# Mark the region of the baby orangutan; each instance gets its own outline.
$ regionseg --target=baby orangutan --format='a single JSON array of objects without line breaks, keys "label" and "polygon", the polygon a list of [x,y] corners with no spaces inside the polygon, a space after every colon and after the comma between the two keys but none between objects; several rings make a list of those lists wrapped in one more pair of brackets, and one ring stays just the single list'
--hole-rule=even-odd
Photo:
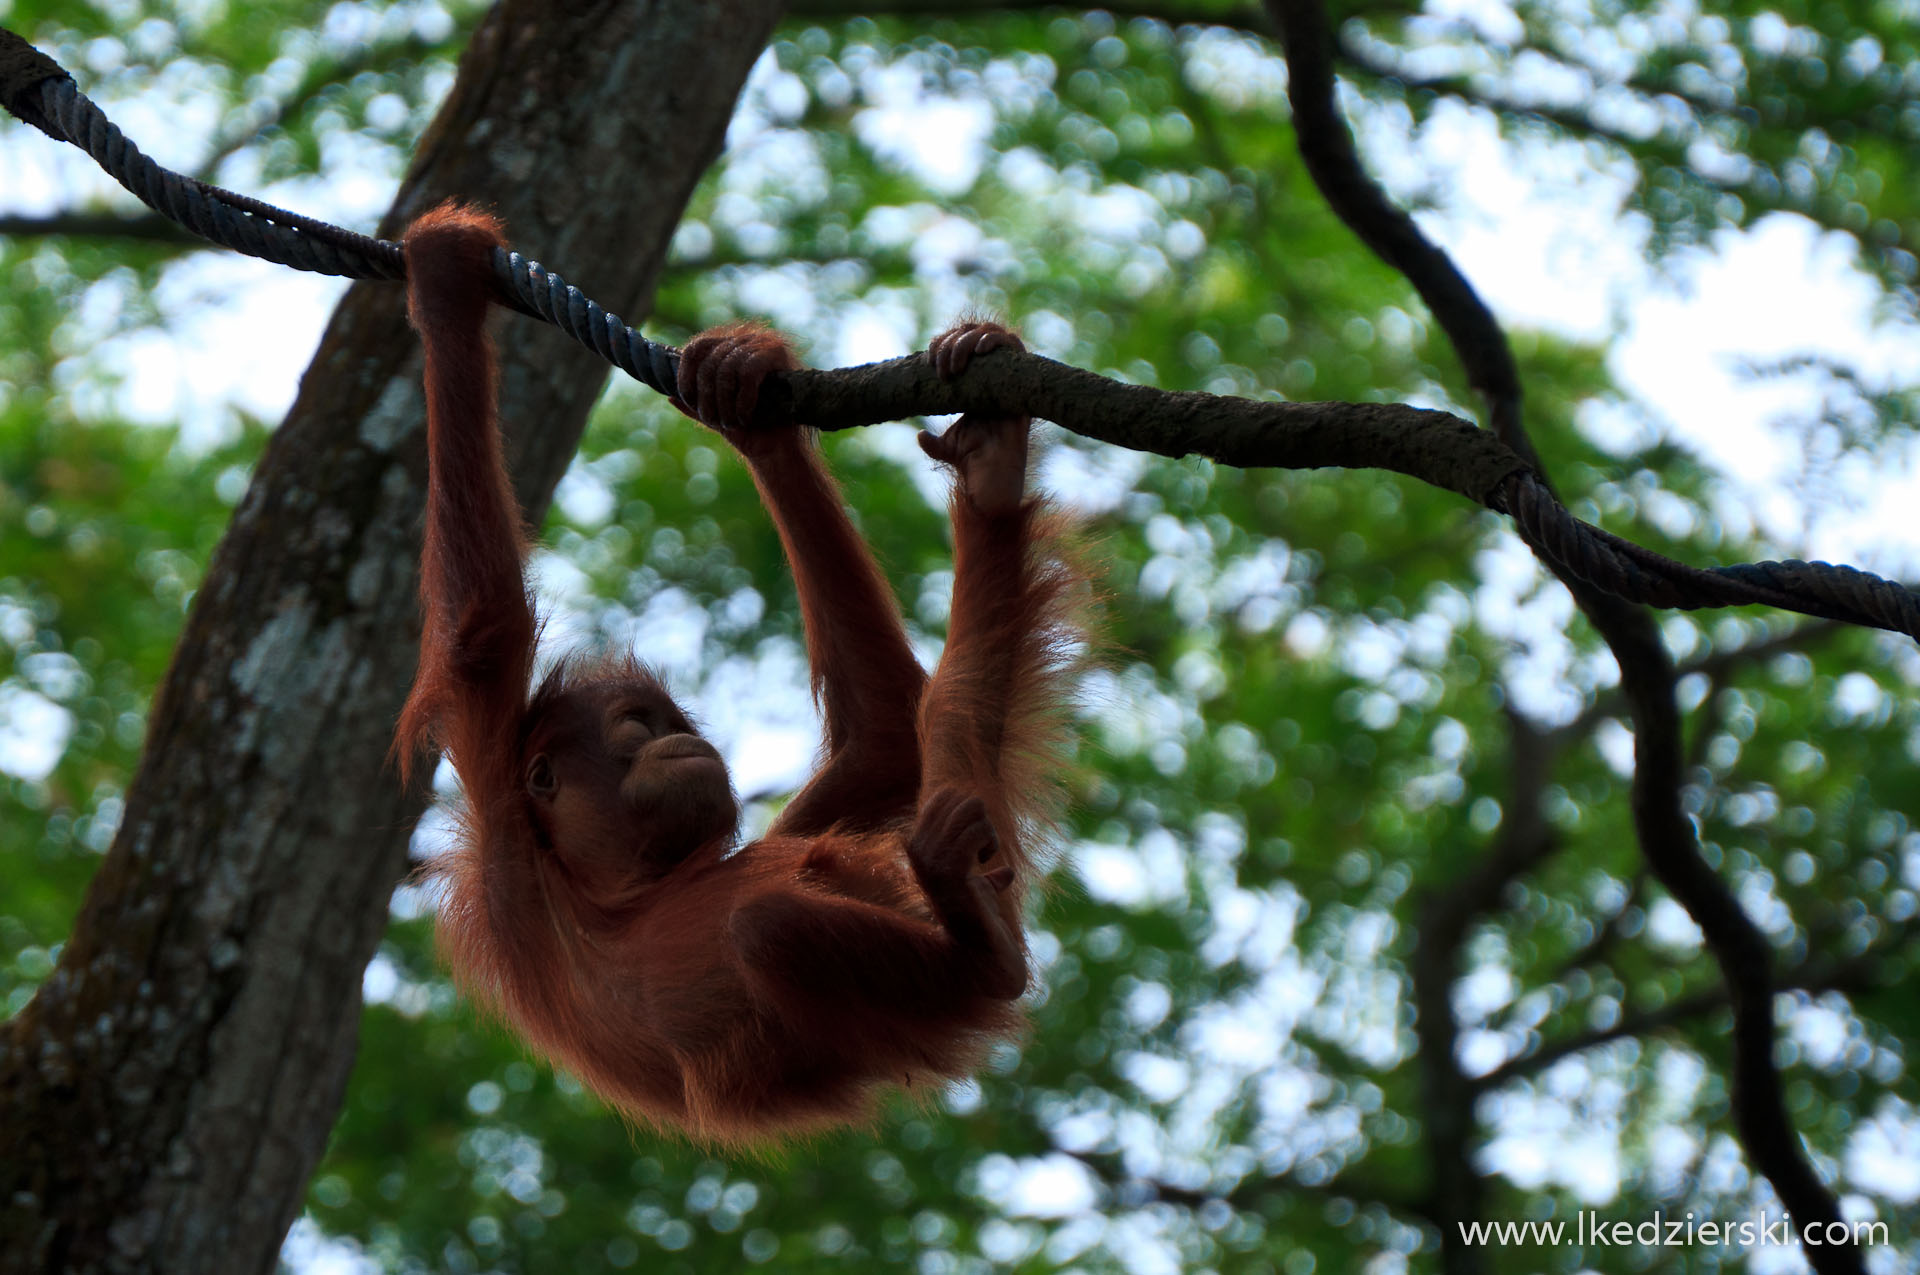
[{"label": "baby orangutan", "polygon": [[[446,750],[466,797],[458,842],[434,867],[445,886],[438,940],[462,987],[623,1113],[715,1143],[755,1142],[863,1119],[878,1087],[965,1076],[992,1042],[1017,1031],[1028,973],[1020,907],[1034,872],[1034,830],[1058,807],[1062,658],[1075,640],[1065,601],[1076,579],[1055,554],[1054,520],[1025,491],[1027,417],[967,415],[923,448],[954,469],[955,586],[947,647],[930,680],[914,659],[891,590],[843,508],[809,428],[752,423],[762,382],[798,365],[781,336],[746,326],[701,334],[680,354],[677,406],[716,429],[745,459],[777,527],[794,575],[826,740],[821,766],[760,839],[736,848],[738,808],[723,761],[652,674],[632,660],[561,664],[530,691],[537,625],[522,568],[528,545],[503,466],[496,418],[495,357],[485,327],[497,222],[451,204],[417,219],[405,236],[411,318],[425,345],[430,475],[421,583],[424,623],[419,670],[396,735],[403,767],[428,743]],[[941,335],[929,352],[942,377],[957,375],[976,355],[1021,344],[1006,328],[977,322]]]}]

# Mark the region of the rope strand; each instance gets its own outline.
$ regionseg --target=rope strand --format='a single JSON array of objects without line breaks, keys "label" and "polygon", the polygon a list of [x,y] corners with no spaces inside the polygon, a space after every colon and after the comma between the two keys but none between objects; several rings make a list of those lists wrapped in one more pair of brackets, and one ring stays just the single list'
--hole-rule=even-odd
[{"label": "rope strand", "polygon": [[[0,101],[16,116],[57,139],[80,147],[107,173],[155,212],[217,245],[292,268],[357,280],[399,281],[406,273],[400,244],[349,231],[171,171],[151,160],[114,125],[60,65],[11,31],[0,28]],[[1856,568],[1819,562],[1760,562],[1705,569],[1690,567],[1576,519],[1529,469],[1507,480],[1485,499],[1488,506],[1511,515],[1521,537],[1535,553],[1597,587],[1630,601],[1678,609],[1758,604],[1920,637],[1920,597],[1900,585]],[[552,271],[514,251],[494,251],[495,295],[501,305],[551,324],[652,390],[674,394],[679,351],[650,340]]]}]

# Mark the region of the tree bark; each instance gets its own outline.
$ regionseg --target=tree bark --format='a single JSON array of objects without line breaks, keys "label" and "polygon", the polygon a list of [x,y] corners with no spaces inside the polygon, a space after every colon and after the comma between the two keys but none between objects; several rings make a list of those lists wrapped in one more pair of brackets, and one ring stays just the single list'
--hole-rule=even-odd
[{"label": "tree bark", "polygon": [[[418,355],[398,286],[359,284],[346,295],[210,566],[160,694],[122,824],[53,975],[0,1038],[0,1271],[270,1271],[334,1119],[355,1052],[362,973],[382,933],[422,794],[403,792],[387,760],[389,735],[413,668],[418,629],[415,589],[425,467]],[[452,195],[483,202],[503,215],[516,247],[559,268],[633,322],[645,311],[674,226],[697,179],[718,152],[739,88],[781,12],[777,0],[504,0],[482,23],[380,233],[392,238],[412,215]],[[536,520],[573,451],[608,369],[539,323],[504,318],[502,401],[517,489]]]}]

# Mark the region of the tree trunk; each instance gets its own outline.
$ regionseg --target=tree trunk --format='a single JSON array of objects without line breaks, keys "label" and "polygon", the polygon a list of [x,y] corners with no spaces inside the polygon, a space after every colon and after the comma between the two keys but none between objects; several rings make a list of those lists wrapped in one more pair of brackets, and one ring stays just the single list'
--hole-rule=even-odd
[{"label": "tree trunk", "polygon": [[[209,569],[159,697],[121,828],[53,975],[0,1041],[0,1271],[269,1271],[332,1125],[355,1052],[362,972],[382,934],[420,796],[403,792],[386,760],[390,732],[414,664],[418,625],[414,590],[425,471],[418,355],[398,286],[358,284],[346,296]],[[777,0],[504,0],[481,25],[380,234],[392,238],[413,214],[454,195],[499,211],[517,248],[561,270],[632,322],[643,313],[685,198],[719,149],[738,89],[780,14]],[[607,372],[604,363],[533,320],[503,321],[503,408],[520,496],[537,517],[572,453]]]}]

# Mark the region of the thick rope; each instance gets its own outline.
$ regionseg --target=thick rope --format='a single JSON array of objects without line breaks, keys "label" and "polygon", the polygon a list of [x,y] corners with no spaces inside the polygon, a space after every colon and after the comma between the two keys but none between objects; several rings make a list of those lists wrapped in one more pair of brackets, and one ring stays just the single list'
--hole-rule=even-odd
[{"label": "thick rope", "polygon": [[[0,28],[0,98],[15,115],[59,140],[79,146],[110,176],[159,215],[220,246],[295,269],[357,280],[398,281],[406,276],[401,245],[334,226],[168,170],[143,153],[85,96],[65,70],[13,33]],[[678,352],[651,341],[559,277],[515,252],[494,251],[497,300],[508,307],[550,323],[648,387],[665,394],[674,393]]]},{"label": "thick rope", "polygon": [[676,394],[678,350],[652,341],[558,275],[513,251],[494,249],[495,288],[502,305],[546,321],[651,389],[670,396]]},{"label": "thick rope", "polygon": [[1920,640],[1920,596],[1893,582],[1850,566],[1794,560],[1757,562],[1714,568],[1695,568],[1581,521],[1555,500],[1535,474],[1528,470],[1508,480],[1499,495],[1524,542],[1545,560],[1566,568],[1572,575],[1622,599],[1658,607],[1683,610],[1756,604],[1908,634]]},{"label": "thick rope", "polygon": [[[321,222],[165,169],[141,152],[79,89],[62,67],[13,32],[0,27],[0,102],[22,120],[87,152],[102,169],[154,211],[217,245],[293,268],[357,280],[400,281],[406,273],[401,245]],[[1920,596],[1864,570],[1818,562],[1763,562],[1708,569],[1692,568],[1575,519],[1529,470],[1505,481],[1485,502],[1513,516],[1520,535],[1537,554],[1601,589],[1630,601],[1677,609],[1756,604],[1920,636]],[[546,321],[654,391],[674,394],[679,351],[651,341],[559,276],[515,251],[494,251],[496,299],[513,310]]]}]

